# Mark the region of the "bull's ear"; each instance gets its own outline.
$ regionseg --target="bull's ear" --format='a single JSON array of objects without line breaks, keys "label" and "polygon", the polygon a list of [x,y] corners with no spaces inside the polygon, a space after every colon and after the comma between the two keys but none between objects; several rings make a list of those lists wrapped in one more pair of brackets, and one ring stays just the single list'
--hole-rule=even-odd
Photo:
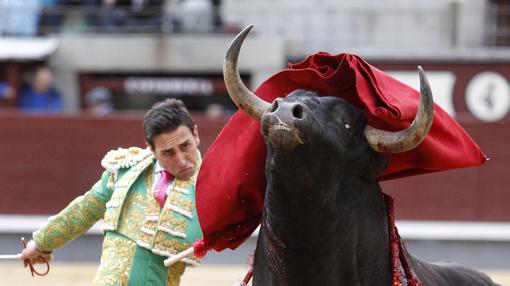
[{"label": "bull's ear", "polygon": [[378,153],[371,150],[370,151],[370,157],[365,174],[366,175],[366,179],[370,181],[375,181],[380,173],[386,169],[389,163],[389,159],[385,157]]}]

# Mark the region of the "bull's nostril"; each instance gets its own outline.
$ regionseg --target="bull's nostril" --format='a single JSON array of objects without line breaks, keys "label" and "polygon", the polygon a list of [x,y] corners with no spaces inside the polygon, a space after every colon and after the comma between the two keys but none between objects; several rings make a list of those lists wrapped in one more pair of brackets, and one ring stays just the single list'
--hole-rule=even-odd
[{"label": "bull's nostril", "polygon": [[303,117],[303,106],[299,104],[298,104],[294,106],[292,112],[293,112],[293,116],[299,119],[302,119]]},{"label": "bull's nostril", "polygon": [[276,111],[278,108],[278,102],[279,101],[275,100],[270,111],[271,113]]}]

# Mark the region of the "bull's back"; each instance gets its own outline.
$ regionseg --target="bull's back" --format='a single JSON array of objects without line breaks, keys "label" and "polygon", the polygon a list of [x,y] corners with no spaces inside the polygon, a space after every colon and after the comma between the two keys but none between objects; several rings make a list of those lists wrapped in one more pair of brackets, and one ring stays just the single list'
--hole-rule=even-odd
[{"label": "bull's back", "polygon": [[411,262],[413,266],[413,269],[424,286],[441,286],[452,285],[475,286],[498,286],[499,284],[494,283],[487,275],[476,270],[452,262],[430,263],[423,262],[415,258],[411,258]]}]

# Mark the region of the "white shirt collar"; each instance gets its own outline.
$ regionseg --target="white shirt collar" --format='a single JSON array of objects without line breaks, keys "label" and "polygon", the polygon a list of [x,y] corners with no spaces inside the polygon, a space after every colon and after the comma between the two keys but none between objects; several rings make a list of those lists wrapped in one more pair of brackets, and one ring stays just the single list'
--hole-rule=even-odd
[{"label": "white shirt collar", "polygon": [[160,162],[156,160],[155,169],[154,173],[157,173],[155,174],[159,173],[164,170],[159,163]]}]

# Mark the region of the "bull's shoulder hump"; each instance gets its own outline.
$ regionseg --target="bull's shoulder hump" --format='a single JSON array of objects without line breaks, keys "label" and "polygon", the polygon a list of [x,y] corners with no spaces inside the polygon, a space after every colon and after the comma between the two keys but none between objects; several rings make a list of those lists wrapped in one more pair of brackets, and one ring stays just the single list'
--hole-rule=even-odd
[{"label": "bull's shoulder hump", "polygon": [[101,162],[101,165],[107,170],[111,172],[116,172],[122,168],[128,168],[136,165],[148,157],[153,155],[149,148],[144,149],[137,147],[130,147],[128,148],[119,148],[115,150],[110,150],[104,157]]}]

